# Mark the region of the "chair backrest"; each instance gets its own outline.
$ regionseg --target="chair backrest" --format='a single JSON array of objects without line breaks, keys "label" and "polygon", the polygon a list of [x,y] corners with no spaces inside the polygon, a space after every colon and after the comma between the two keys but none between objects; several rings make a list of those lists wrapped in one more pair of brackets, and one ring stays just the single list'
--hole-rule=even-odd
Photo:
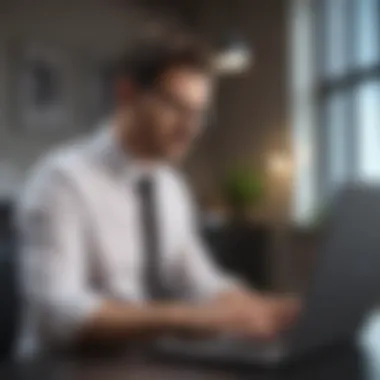
[{"label": "chair backrest", "polygon": [[19,296],[17,276],[17,241],[15,232],[13,227],[12,208],[12,204],[3,202],[0,206],[0,361],[10,358],[18,327],[19,313]]}]

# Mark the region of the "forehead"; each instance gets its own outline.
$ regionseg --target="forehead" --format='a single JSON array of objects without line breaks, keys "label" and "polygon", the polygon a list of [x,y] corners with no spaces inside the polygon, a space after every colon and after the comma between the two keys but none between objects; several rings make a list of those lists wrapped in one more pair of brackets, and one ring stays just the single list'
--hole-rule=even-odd
[{"label": "forehead", "polygon": [[203,73],[194,69],[183,67],[177,67],[169,70],[165,73],[160,81],[160,87],[174,95],[193,103],[197,104],[198,103],[202,104],[208,102],[211,96],[213,85],[213,80],[211,76],[205,73]]}]

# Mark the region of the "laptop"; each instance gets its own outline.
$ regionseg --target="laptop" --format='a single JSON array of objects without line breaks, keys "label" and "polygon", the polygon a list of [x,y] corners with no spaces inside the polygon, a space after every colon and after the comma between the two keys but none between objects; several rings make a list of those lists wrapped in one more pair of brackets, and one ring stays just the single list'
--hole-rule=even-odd
[{"label": "laptop", "polygon": [[380,294],[380,187],[365,185],[353,185],[346,188],[337,195],[331,205],[324,226],[321,248],[315,273],[308,290],[303,296],[303,309],[297,323],[275,341],[266,343],[229,337],[221,337],[209,339],[183,339],[171,337],[162,338],[156,342],[155,350],[161,357],[200,361],[208,363],[273,365],[296,359],[326,347],[350,340],[354,336],[376,303]]}]

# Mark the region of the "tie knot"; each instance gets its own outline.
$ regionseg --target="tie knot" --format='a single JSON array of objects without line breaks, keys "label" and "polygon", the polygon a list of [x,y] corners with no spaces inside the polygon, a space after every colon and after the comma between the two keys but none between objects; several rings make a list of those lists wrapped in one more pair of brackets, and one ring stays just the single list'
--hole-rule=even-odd
[{"label": "tie knot", "polygon": [[145,176],[139,180],[137,186],[138,191],[140,195],[145,195],[152,194],[154,186],[154,181],[152,177],[150,176]]}]

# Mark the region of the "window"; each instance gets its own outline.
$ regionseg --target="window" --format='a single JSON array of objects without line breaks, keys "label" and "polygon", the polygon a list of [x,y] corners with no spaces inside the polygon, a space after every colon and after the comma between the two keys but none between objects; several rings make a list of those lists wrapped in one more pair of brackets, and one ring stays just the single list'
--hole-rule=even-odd
[{"label": "window", "polygon": [[358,175],[360,179],[375,180],[380,181],[380,80],[369,80],[359,84],[356,94],[356,100],[357,106],[355,123],[358,127],[355,132],[357,134],[356,139],[358,146]]},{"label": "window", "polygon": [[380,180],[380,121],[379,117],[380,99],[380,63],[379,44],[380,0],[315,0],[316,33],[315,38],[317,49],[318,68],[317,82],[318,96],[317,100],[319,136],[319,181],[321,193],[327,196],[339,185],[350,180]]},{"label": "window", "polygon": [[[292,0],[291,24],[293,115],[293,125],[296,153],[308,144],[314,154],[307,167],[297,162],[294,205],[295,219],[304,222],[311,220],[323,203],[343,184],[348,181],[357,180],[380,182],[380,0]],[[302,117],[305,113],[305,98],[309,103],[309,110],[313,107],[314,113],[310,111],[307,117]],[[301,80],[308,85],[300,95],[299,84]],[[308,80],[304,74],[307,67]]]}]

